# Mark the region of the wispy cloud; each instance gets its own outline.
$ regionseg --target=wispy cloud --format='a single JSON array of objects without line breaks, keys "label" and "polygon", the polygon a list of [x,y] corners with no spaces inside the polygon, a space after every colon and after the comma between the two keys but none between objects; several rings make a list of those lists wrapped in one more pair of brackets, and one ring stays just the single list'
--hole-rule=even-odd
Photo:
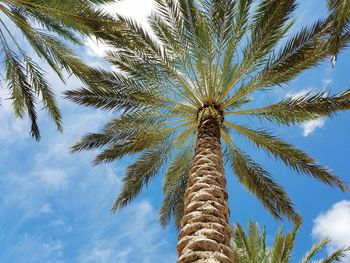
[{"label": "wispy cloud", "polygon": [[[47,116],[43,118],[43,140],[39,143],[34,143],[29,136],[25,137],[22,151],[14,150],[8,155],[2,156],[3,160],[10,168],[2,169],[0,181],[0,191],[3,197],[0,201],[0,214],[7,216],[0,218],[0,225],[6,229],[0,235],[2,247],[0,251],[0,258],[8,263],[59,262],[127,263],[132,262],[175,262],[176,255],[174,246],[175,242],[167,231],[162,230],[158,222],[158,213],[150,202],[146,200],[138,200],[115,215],[111,215],[109,211],[114,199],[121,189],[121,176],[126,164],[122,162],[116,163],[112,166],[107,165],[93,168],[90,162],[93,158],[94,153],[70,154],[69,148],[79,137],[89,131],[96,131],[111,117],[113,113],[108,114],[97,111],[81,110],[78,106],[65,102],[61,102],[64,106],[64,121],[66,129],[65,133],[59,134],[52,126]],[[6,142],[7,147],[14,145],[15,141],[10,144]],[[0,147],[4,147],[4,142],[0,142]],[[11,135],[16,135],[13,129]]]},{"label": "wispy cloud", "polygon": [[147,17],[151,12],[155,10],[155,2],[152,0],[145,0],[141,1],[137,0],[131,0],[125,1],[119,1],[115,3],[111,4],[105,5],[104,9],[108,12],[113,15],[116,14],[121,15],[126,17],[130,17],[140,24],[146,27],[147,28],[149,28],[149,23],[148,25]]},{"label": "wispy cloud", "polygon": [[51,190],[58,190],[67,185],[67,174],[64,172],[60,170],[50,169],[44,169],[46,170],[38,171],[34,172],[31,176],[31,178],[36,179],[46,187],[50,189]]}]

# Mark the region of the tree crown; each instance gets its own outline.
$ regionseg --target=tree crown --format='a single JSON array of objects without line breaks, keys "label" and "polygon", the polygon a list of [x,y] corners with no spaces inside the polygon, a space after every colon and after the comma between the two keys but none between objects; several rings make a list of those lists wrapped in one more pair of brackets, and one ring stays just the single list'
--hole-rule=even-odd
[{"label": "tree crown", "polygon": [[[313,177],[322,182],[339,188],[344,191],[349,189],[342,181],[304,152],[264,129],[256,130],[237,123],[236,115],[257,117],[281,125],[292,125],[324,116],[332,116],[335,112],[350,109],[350,91],[334,95],[319,93],[287,98],[279,102],[259,108],[241,110],[251,102],[251,94],[287,83],[302,72],[315,66],[330,55],[330,21],[320,20],[288,37],[294,21],[293,12],[296,7],[295,1],[266,0],[258,2],[254,9],[252,0],[203,1],[185,0],[156,0],[157,11],[150,15],[149,20],[153,33],[148,32],[135,22],[125,17],[118,17],[125,25],[125,29],[111,34],[107,43],[116,49],[107,53],[106,59],[118,68],[119,72],[96,70],[87,87],[67,92],[66,96],[77,103],[92,107],[121,112],[120,116],[108,123],[101,132],[86,135],[73,148],[73,152],[103,148],[95,159],[94,164],[110,162],[129,155],[138,154],[138,159],[126,169],[123,189],[113,206],[113,212],[128,204],[156,174],[166,167],[164,178],[164,199],[160,215],[162,225],[167,224],[173,214],[178,225],[183,209],[183,195],[187,183],[196,134],[201,118],[208,110],[217,115],[225,148],[225,158],[238,180],[261,201],[274,217],[279,218],[284,215],[296,222],[300,222],[300,216],[295,212],[292,202],[282,187],[273,180],[271,174],[242,151],[232,138],[231,133],[244,136],[254,144],[296,171]],[[350,35],[346,30],[340,37],[341,47],[345,47]]]}]

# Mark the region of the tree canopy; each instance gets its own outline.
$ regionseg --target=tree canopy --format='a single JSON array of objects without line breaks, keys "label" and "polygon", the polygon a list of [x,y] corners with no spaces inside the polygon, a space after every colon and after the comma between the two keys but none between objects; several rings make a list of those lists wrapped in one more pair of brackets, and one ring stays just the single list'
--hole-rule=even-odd
[{"label": "tree canopy", "polygon": [[[270,173],[240,148],[234,137],[241,135],[272,157],[276,158],[295,171],[312,177],[317,180],[345,191],[349,190],[347,185],[306,153],[263,128],[255,129],[240,123],[243,119],[236,116],[248,116],[278,125],[294,125],[325,116],[333,116],[336,112],[350,109],[350,90],[335,95],[318,91],[296,97],[291,97],[255,109],[252,100],[256,94],[287,84],[305,70],[312,68],[331,56],[332,28],[330,19],[320,20],[291,34],[294,22],[293,12],[296,7],[296,0],[266,0],[258,2],[256,8],[252,8],[253,0],[204,1],[184,0],[156,0],[157,11],[150,15],[149,21],[155,37],[131,19],[119,16],[126,28],[110,34],[107,44],[116,49],[107,53],[106,59],[117,68],[118,72],[95,70],[86,87],[66,92],[67,98],[82,105],[119,112],[120,116],[112,120],[98,133],[91,133],[85,136],[73,147],[73,151],[101,149],[94,162],[98,164],[114,161],[126,156],[136,155],[137,160],[126,169],[123,189],[113,206],[113,212],[126,205],[140,193],[144,186],[148,185],[154,176],[164,171],[164,199],[160,214],[161,224],[166,225],[173,214],[178,225],[183,209],[183,195],[187,182],[198,124],[202,114],[210,109],[222,121],[221,134],[225,149],[225,160],[240,182],[261,201],[274,217],[279,219],[284,215],[298,223],[300,218],[283,187],[275,181]],[[350,32],[347,28],[340,34],[339,47],[345,48],[350,38]]]}]

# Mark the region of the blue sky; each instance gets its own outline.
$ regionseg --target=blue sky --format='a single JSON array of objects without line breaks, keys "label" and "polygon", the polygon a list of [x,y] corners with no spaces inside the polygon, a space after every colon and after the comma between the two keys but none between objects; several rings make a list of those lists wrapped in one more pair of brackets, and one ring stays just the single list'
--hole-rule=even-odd
[{"label": "blue sky", "polygon": [[[40,125],[43,139],[38,144],[28,135],[29,127],[28,121],[16,120],[11,111],[8,96],[4,90],[0,91],[1,102],[0,115],[0,194],[0,262],[12,263],[71,262],[94,263],[175,262],[177,233],[173,226],[163,229],[158,224],[158,211],[161,199],[161,177],[157,177],[150,186],[128,207],[113,215],[109,211],[113,200],[120,191],[122,174],[129,161],[125,159],[108,165],[92,167],[90,163],[95,153],[70,154],[68,148],[81,136],[88,132],[96,131],[114,114],[80,107],[61,99],[62,92],[68,88],[80,87],[80,82],[71,77],[65,86],[47,69],[50,80],[60,98],[59,102],[63,113],[65,130],[63,134],[58,133],[44,110],[40,114]],[[296,209],[304,216],[304,223],[299,232],[295,254],[293,256],[293,263],[316,241],[329,235],[334,241],[321,256],[342,245],[350,244],[350,195],[320,184],[311,179],[285,168],[281,163],[270,159],[246,142],[241,140],[244,149],[267,168],[287,190],[295,203]],[[274,128],[276,133],[312,155],[321,163],[329,167],[345,181],[350,182],[348,164],[350,156],[350,145],[348,137],[350,133],[350,113],[341,113],[330,119],[322,119],[296,127],[284,128]],[[339,57],[336,67],[332,69],[328,61],[322,64],[318,68],[305,72],[286,86],[258,96],[258,100],[266,101],[279,99],[311,90],[321,90],[330,89],[334,93],[350,87],[349,69],[350,65],[350,51],[346,50]],[[228,170],[227,174],[230,199],[231,223],[239,222],[245,226],[250,218],[267,227],[268,239],[270,243],[278,228],[283,222],[276,222],[254,197],[245,191]],[[128,0],[108,8],[109,11],[119,10],[121,14],[133,16],[144,24],[146,15],[153,7],[152,0]],[[300,4],[297,14],[296,28],[302,25],[311,23],[315,18],[325,14],[325,1],[312,0]],[[100,65],[99,56],[103,53],[104,47],[89,40],[87,48],[80,52],[92,64]],[[286,220],[283,224],[286,230],[290,230],[291,226]],[[343,262],[350,262],[349,258]]]}]

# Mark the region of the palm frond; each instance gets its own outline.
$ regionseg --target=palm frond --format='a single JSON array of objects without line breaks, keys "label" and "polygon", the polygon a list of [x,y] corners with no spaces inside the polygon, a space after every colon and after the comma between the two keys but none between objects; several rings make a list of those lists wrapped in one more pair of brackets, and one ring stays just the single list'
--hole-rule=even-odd
[{"label": "palm frond", "polygon": [[[245,234],[240,224],[236,224],[233,228],[233,233],[235,233],[231,241],[231,246],[235,255],[235,262],[240,263],[270,263],[270,250],[266,246],[266,231],[265,226],[261,231],[258,225],[249,220],[247,234]],[[243,244],[249,247],[249,253],[247,253],[247,249]]]},{"label": "palm frond", "polygon": [[271,249],[271,263],[289,263],[285,261],[283,259],[283,253],[285,242],[286,237],[285,236],[283,233],[283,229],[281,227],[278,231],[274,241],[273,245]]},{"label": "palm frond", "polygon": [[31,134],[36,140],[40,140],[40,133],[39,128],[37,122],[37,114],[35,105],[36,103],[35,93],[31,85],[27,75],[26,70],[22,64],[19,57],[14,53],[10,49],[6,41],[1,34],[0,40],[3,47],[4,55],[4,63],[5,67],[6,75],[7,86],[10,91],[12,98],[13,103],[12,103],[16,116],[21,118],[24,116],[24,112],[27,111],[28,116],[31,122]]},{"label": "palm frond", "polygon": [[121,192],[115,201],[112,207],[112,212],[116,212],[117,210],[125,206],[133,199],[139,194],[143,187],[147,185],[150,181],[159,171],[163,164],[167,159],[172,150],[171,147],[171,141],[166,140],[162,140],[155,144],[151,148],[146,151],[139,157],[137,161],[130,165],[126,170],[123,180],[123,187]]},{"label": "palm frond", "polygon": [[264,130],[253,130],[233,123],[225,122],[228,125],[233,128],[239,133],[245,136],[251,141],[258,147],[264,149],[268,153],[284,162],[287,166],[292,168],[298,172],[301,172],[307,175],[313,176],[316,179],[326,184],[337,187],[343,191],[349,191],[349,187],[337,177],[331,174],[331,172],[324,167],[317,164],[315,160],[310,157],[305,153],[280,139],[270,134]]},{"label": "palm frond", "polygon": [[74,152],[78,152],[90,150],[98,149],[112,142],[114,138],[113,135],[107,134],[89,133],[83,137],[71,147],[71,151]]},{"label": "palm frond", "polygon": [[[294,226],[293,230],[286,234],[283,233],[283,229],[281,226],[275,236],[274,242],[271,247],[266,247],[266,233],[265,227],[262,233],[257,225],[250,221],[248,225],[247,235],[240,224],[235,225],[233,229],[234,234],[231,241],[231,246],[235,255],[235,262],[240,263],[287,263],[291,262],[290,256],[293,254],[294,245],[296,240],[296,236],[299,228],[299,225]],[[302,263],[310,263],[314,256],[330,242],[330,240],[322,240],[313,245],[313,246],[299,262]],[[345,258],[345,254],[350,248],[341,248],[334,252],[325,259],[321,260],[317,260],[317,262],[322,262],[327,263],[339,261]]]},{"label": "palm frond", "polygon": [[285,242],[282,253],[282,262],[286,262],[286,263],[290,262],[290,260],[293,250],[295,243],[296,235],[298,230],[301,223],[302,222],[297,222],[297,224],[295,224],[293,229],[285,236]]},{"label": "palm frond", "polygon": [[327,239],[322,239],[324,240],[321,240],[315,244],[313,246],[305,255],[301,260],[300,263],[307,263],[321,250],[331,241]]},{"label": "palm frond", "polygon": [[127,114],[123,114],[106,124],[101,134],[89,134],[85,136],[72,147],[72,152],[91,150],[106,147],[100,154],[98,154],[94,162],[96,164],[103,162],[110,162],[130,154],[135,154],[144,150],[152,147],[152,145],[161,141],[171,133],[173,129],[165,129],[165,125],[160,116],[160,112],[149,110],[142,112],[132,112]]},{"label": "palm frond", "polygon": [[251,262],[252,255],[251,254],[251,249],[249,246],[247,235],[245,233],[242,227],[238,222],[233,229],[232,236],[233,243],[235,255],[239,258],[245,258]]},{"label": "palm frond", "polygon": [[79,33],[88,35],[105,23],[109,23],[112,24],[114,20],[105,12],[92,5],[95,4],[108,3],[108,1],[96,1],[78,0],[73,2],[68,0],[61,0],[63,1],[53,0],[41,1],[37,0],[31,1],[12,0],[4,2],[8,2],[11,11],[16,10],[44,25],[49,25],[44,17],[52,17],[66,28],[73,29]]},{"label": "palm frond", "polygon": [[345,258],[348,256],[348,252],[350,251],[350,247],[342,247],[330,254],[329,256],[319,262],[324,263],[329,263],[336,262],[334,261],[340,262]]},{"label": "palm frond", "polygon": [[190,173],[190,169],[192,161],[193,151],[193,147],[186,147],[177,154],[173,159],[164,176],[163,189],[164,197],[160,211],[160,221],[161,225],[165,227],[169,222],[172,216],[174,216],[176,226],[179,228],[180,226],[180,220],[182,217],[184,210],[184,193],[186,189],[188,178]]},{"label": "palm frond", "polygon": [[42,98],[42,101],[45,107],[54,121],[59,131],[63,131],[62,120],[61,114],[56,102],[54,93],[52,90],[52,88],[44,76],[44,73],[34,61],[32,61],[30,57],[24,55],[24,60],[26,64],[27,71],[29,75],[31,86],[33,87],[36,94],[40,94]]},{"label": "palm frond", "polygon": [[350,99],[345,96],[348,91],[346,91],[340,94],[332,96],[325,92],[321,92],[313,95],[310,93],[305,94],[295,97],[288,97],[280,102],[261,108],[228,113],[226,114],[237,114],[252,115],[261,118],[265,118],[273,122],[279,123],[287,125],[300,123],[311,120],[326,116],[331,117],[338,111],[350,110]]},{"label": "palm frond", "polygon": [[150,148],[155,144],[163,140],[170,133],[165,130],[161,130],[162,126],[152,127],[145,131],[139,130],[136,132],[132,132],[129,134],[125,132],[119,132],[108,134],[113,136],[113,143],[97,155],[94,161],[95,166],[96,165],[107,162],[111,162],[126,156],[135,154],[141,152]]},{"label": "palm frond", "polygon": [[332,57],[333,63],[335,63],[338,54],[342,46],[341,39],[342,35],[346,32],[346,28],[350,21],[350,2],[346,0],[328,0],[329,17],[327,18],[331,21],[332,25],[331,33],[330,46],[329,50]]},{"label": "palm frond", "polygon": [[65,92],[66,98],[82,105],[109,110],[122,110],[129,111],[137,108],[152,107],[157,107],[158,102],[162,102],[161,97],[156,92],[156,90],[151,91],[149,87],[144,87],[142,83],[134,81],[130,78],[112,73],[101,70],[95,70],[90,72],[93,74],[86,80],[89,85],[89,87],[72,90]]},{"label": "palm frond", "polygon": [[265,227],[262,232],[261,232],[257,223],[253,223],[252,221],[249,221],[248,225],[248,229],[247,233],[248,237],[248,243],[251,251],[252,257],[252,262],[256,263],[260,262],[262,263],[266,262],[266,256],[268,255],[265,242],[265,238],[266,233],[265,232]]},{"label": "palm frond", "polygon": [[[242,61],[233,74],[221,92],[221,94],[217,101],[217,102],[221,103],[224,98],[228,95],[231,90],[240,80],[253,71],[255,71],[267,62],[266,57],[274,46],[279,42],[289,29],[292,24],[288,22],[290,15],[296,7],[295,0],[282,1],[276,0],[268,0],[264,1],[261,1],[253,18],[250,43],[248,43],[243,51],[243,57]],[[238,99],[242,98],[241,95]]]},{"label": "palm frond", "polygon": [[236,146],[228,147],[229,153],[229,160],[235,175],[239,180],[241,184],[245,186],[249,192],[253,193],[261,202],[263,205],[275,218],[280,219],[282,215],[286,215],[287,217],[295,222],[300,222],[301,218],[294,210],[292,202],[281,186],[272,180],[272,176],[263,168],[244,153]]},{"label": "palm frond", "polygon": [[328,42],[323,39],[329,29],[329,25],[326,21],[319,20],[310,27],[304,27],[287,41],[287,43],[281,48],[279,53],[268,60],[264,68],[249,82],[241,85],[241,86],[235,94],[224,102],[222,107],[224,108],[234,102],[261,88],[282,84],[287,82],[301,72],[315,66],[328,55],[326,46]]}]

